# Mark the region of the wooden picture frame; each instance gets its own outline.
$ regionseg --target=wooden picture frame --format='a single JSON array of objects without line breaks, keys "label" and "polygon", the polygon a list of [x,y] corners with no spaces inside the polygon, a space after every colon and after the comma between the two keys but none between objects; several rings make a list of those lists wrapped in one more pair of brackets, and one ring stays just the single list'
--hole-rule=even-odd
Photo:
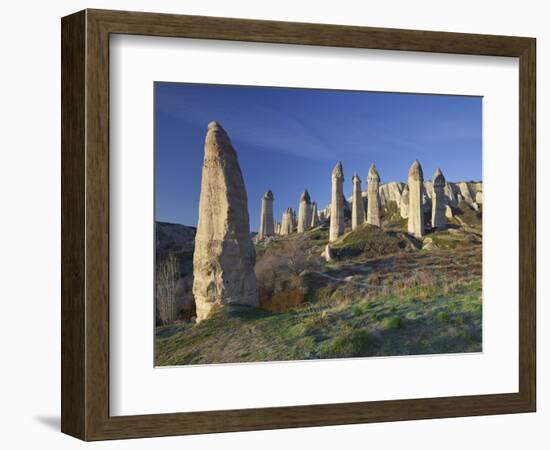
[{"label": "wooden picture frame", "polygon": [[[536,139],[535,106],[536,40],[532,38],[281,22],[99,10],[86,10],[62,18],[62,326],[62,432],[86,440],[97,440],[361,423],[526,412],[536,411]],[[109,35],[118,33],[140,35],[375,49],[515,57],[519,57],[519,137],[520,184],[519,193],[519,392],[502,394],[280,407],[253,409],[130,416],[109,416]]]}]

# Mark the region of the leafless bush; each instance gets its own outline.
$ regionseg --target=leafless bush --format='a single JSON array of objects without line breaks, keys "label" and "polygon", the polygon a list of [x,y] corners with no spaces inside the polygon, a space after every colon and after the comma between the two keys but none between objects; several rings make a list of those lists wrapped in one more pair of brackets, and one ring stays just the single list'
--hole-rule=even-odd
[{"label": "leafless bush", "polygon": [[158,312],[161,324],[166,325],[174,322],[177,314],[177,305],[176,296],[178,285],[179,274],[176,257],[170,253],[166,258],[157,264],[156,283],[156,295]]},{"label": "leafless bush", "polygon": [[294,239],[279,242],[267,251],[258,260],[255,267],[261,307],[275,311],[285,311],[303,302],[307,291],[306,279],[301,275],[305,272],[318,270],[321,265],[321,258],[313,250],[308,238],[304,236],[299,236]]}]

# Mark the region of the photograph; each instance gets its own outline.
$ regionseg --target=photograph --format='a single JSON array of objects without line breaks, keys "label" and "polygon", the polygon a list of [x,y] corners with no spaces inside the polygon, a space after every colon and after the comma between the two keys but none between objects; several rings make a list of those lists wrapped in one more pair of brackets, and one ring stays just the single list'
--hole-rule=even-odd
[{"label": "photograph", "polygon": [[154,86],[155,168],[155,366],[278,361],[482,352],[482,97],[470,96],[156,82]]}]

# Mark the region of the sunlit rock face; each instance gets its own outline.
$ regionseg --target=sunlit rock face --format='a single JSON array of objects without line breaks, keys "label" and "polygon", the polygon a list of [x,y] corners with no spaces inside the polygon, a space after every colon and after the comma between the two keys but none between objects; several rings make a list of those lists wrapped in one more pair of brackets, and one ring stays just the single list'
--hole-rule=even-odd
[{"label": "sunlit rock face", "polygon": [[369,170],[367,179],[368,183],[368,187],[367,191],[368,195],[367,200],[367,223],[376,226],[380,227],[380,218],[381,214],[380,203],[379,191],[380,181],[380,177],[376,168],[374,164],[372,164]]},{"label": "sunlit rock face", "polygon": [[225,130],[217,122],[211,122],[208,126],[207,134],[205,140],[198,222],[193,263],[194,271],[193,292],[196,304],[197,321],[206,320],[214,307],[227,305],[258,306],[258,299],[254,269],[255,261],[255,251],[250,234],[247,195],[243,178],[236,153]]},{"label": "sunlit rock face", "polygon": [[422,168],[418,160],[415,160],[411,166],[408,173],[409,200],[408,221],[408,233],[418,238],[422,237],[425,233],[424,218],[422,207],[423,181],[423,173]]},{"label": "sunlit rock face", "polygon": [[332,197],[330,212],[330,220],[329,241],[332,242],[338,239],[345,231],[345,220],[344,216],[345,200],[343,193],[343,185],[344,177],[342,163],[338,162],[333,170],[331,179],[332,181]]},{"label": "sunlit rock face", "polygon": [[432,181],[433,186],[432,207],[432,217],[431,215],[432,228],[443,229],[446,227],[446,215],[445,192],[446,181],[439,167],[434,174]]}]

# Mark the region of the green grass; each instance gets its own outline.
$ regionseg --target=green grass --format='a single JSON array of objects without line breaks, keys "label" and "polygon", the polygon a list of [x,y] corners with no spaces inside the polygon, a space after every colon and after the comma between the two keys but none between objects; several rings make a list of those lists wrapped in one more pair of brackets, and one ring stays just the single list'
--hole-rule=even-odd
[{"label": "green grass", "polygon": [[279,313],[272,313],[260,309],[240,310],[221,309],[211,318],[196,325],[187,323],[157,328],[155,343],[155,365],[169,365],[259,361],[272,361],[371,356],[403,355],[481,351],[481,280],[456,284],[443,293],[435,287],[410,287],[387,295],[382,293],[368,298],[359,291],[347,300],[331,301],[330,295],[323,301],[311,301],[301,309]]},{"label": "green grass", "polygon": [[332,245],[333,253],[337,259],[347,258],[360,256],[367,257],[374,257],[382,255],[392,254],[404,251],[407,247],[406,241],[395,232],[388,232],[383,230],[378,227],[366,224],[364,224],[349,233],[340,241]]}]

